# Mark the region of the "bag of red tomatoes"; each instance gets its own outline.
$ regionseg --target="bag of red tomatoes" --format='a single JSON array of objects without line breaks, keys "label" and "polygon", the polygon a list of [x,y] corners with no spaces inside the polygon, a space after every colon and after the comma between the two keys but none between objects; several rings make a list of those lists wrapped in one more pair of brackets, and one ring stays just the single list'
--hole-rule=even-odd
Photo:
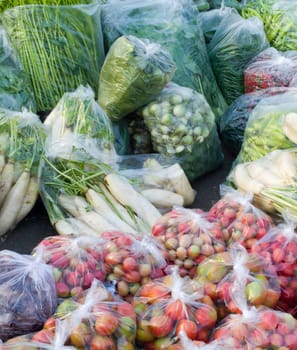
[{"label": "bag of red tomatoes", "polygon": [[33,254],[39,247],[43,247],[43,258],[48,265],[52,266],[56,285],[57,295],[60,297],[69,297],[74,295],[82,290],[88,289],[94,279],[104,281],[105,275],[102,252],[103,248],[103,240],[99,237],[95,236],[83,235],[79,236],[75,235],[60,235],[44,238],[33,250]]},{"label": "bag of red tomatoes", "polygon": [[267,235],[266,235],[252,247],[252,252],[259,255],[265,259],[268,264],[272,265],[275,269],[280,282],[281,292],[279,301],[276,307],[280,310],[291,313],[295,318],[297,315],[297,235],[295,231],[296,227],[296,223],[288,218],[285,218],[285,222],[279,224],[275,227],[268,231]]},{"label": "bag of red tomatoes", "polygon": [[66,346],[65,344],[67,341],[69,325],[66,323],[57,319],[55,326],[55,332],[52,331],[52,329],[47,329],[47,331],[31,333],[13,338],[10,339],[4,343],[0,345],[0,350],[75,350],[76,348],[72,346]]},{"label": "bag of red tomatoes", "polygon": [[274,224],[272,218],[263,211],[258,208],[252,203],[253,197],[249,194],[244,194],[241,192],[225,186],[221,187],[222,198],[212,206],[207,215],[208,220],[214,223],[217,231],[216,237],[219,233],[225,241],[227,246],[229,246],[236,242],[237,242],[244,246],[247,250],[251,249],[252,245],[264,236],[267,232]]},{"label": "bag of red tomatoes", "polygon": [[237,350],[276,349],[293,350],[297,350],[297,320],[290,314],[279,311],[262,306],[258,308],[253,306],[249,307],[246,302],[242,285],[236,288],[237,292],[233,296],[240,313],[228,315],[218,326],[214,332],[211,340],[220,340],[228,344],[232,344],[232,349]]},{"label": "bag of red tomatoes", "polygon": [[167,264],[165,259],[166,249],[151,236],[146,234],[140,235],[130,234],[118,231],[106,231],[101,236],[106,242],[103,248],[103,258],[106,275],[106,279],[121,297],[128,301],[132,298],[140,287],[152,279],[166,275],[163,270]]},{"label": "bag of red tomatoes", "polygon": [[280,291],[278,279],[274,269],[270,264],[258,255],[254,254],[248,253],[244,247],[239,244],[234,244],[228,251],[216,254],[203,261],[198,267],[196,280],[204,286],[205,293],[210,296],[215,303],[217,307],[222,313],[218,312],[220,318],[224,317],[229,313],[239,313],[240,311],[233,299],[233,294],[237,292],[236,289],[239,280],[243,287],[243,291],[248,305],[257,307],[263,305],[273,308],[278,302]]},{"label": "bag of red tomatoes", "polygon": [[154,226],[152,230],[152,234],[158,241],[164,245],[167,251],[167,260],[169,265],[177,265],[181,276],[189,275],[191,278],[195,275],[198,264],[202,262],[206,258],[214,254],[225,250],[225,245],[223,241],[215,237],[212,232],[213,224],[207,220],[206,213],[199,209],[188,209],[181,207],[177,207],[162,216]]},{"label": "bag of red tomatoes", "polygon": [[178,341],[179,332],[184,331],[189,338],[194,341],[199,340],[206,342],[208,341],[216,323],[217,319],[217,313],[211,298],[203,294],[203,289],[198,283],[191,280],[188,276],[184,277],[179,276],[178,267],[173,267],[171,274],[152,281],[141,287],[135,296],[132,303],[135,309],[137,316],[137,322],[136,343],[145,350],[156,349],[166,349],[170,346]]},{"label": "bag of red tomatoes", "polygon": [[66,326],[68,336],[66,344],[74,346],[79,349],[103,350],[107,349],[112,350],[121,350],[134,349],[136,326],[136,315],[131,304],[124,301],[120,298],[112,295],[99,280],[93,280],[91,287],[83,291],[71,298],[64,299],[59,305],[53,317],[49,318],[45,323],[43,329],[39,331],[39,338],[42,343],[42,337],[49,333],[55,334],[56,330],[56,321],[60,320],[68,325]]}]

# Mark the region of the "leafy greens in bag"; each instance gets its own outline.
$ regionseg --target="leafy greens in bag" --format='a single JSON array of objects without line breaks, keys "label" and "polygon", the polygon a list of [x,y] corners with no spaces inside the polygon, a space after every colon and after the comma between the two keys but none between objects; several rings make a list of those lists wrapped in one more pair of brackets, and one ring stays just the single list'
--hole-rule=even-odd
[{"label": "leafy greens in bag", "polygon": [[99,73],[104,57],[103,39],[101,28],[99,3],[95,1],[89,4],[67,6],[41,5],[28,5],[11,8],[3,12],[2,17],[3,25],[7,32],[13,46],[18,54],[26,72],[30,77],[39,112],[50,111],[64,94],[75,89],[81,84],[89,84],[97,94]]},{"label": "leafy greens in bag", "polygon": [[153,43],[146,39],[141,39],[130,35],[118,38],[112,45],[109,50],[101,70],[99,80],[99,85],[98,100],[100,104],[112,121],[118,121],[127,115],[133,112],[140,107],[152,101],[158,95],[174,74],[175,70],[175,65],[169,53],[162,48],[160,44]]},{"label": "leafy greens in bag", "polygon": [[146,2],[139,0],[109,0],[106,4],[102,6],[103,12],[103,28],[107,49],[120,35],[133,35],[141,38],[145,38],[160,44],[169,51],[177,67],[177,70],[172,80],[176,83],[193,89],[203,94],[217,117],[225,110],[226,104],[219,90],[209,62],[203,34],[199,20],[199,13],[195,4],[190,0],[153,0]]},{"label": "leafy greens in bag", "polygon": [[35,112],[36,108],[33,92],[31,89],[30,81],[13,49],[5,31],[3,27],[0,27],[0,106],[4,108],[20,111],[24,107]]},{"label": "leafy greens in bag", "polygon": [[246,64],[255,56],[269,46],[264,30],[263,25],[260,19],[256,17],[248,19],[243,19],[239,14],[235,13],[222,20],[216,31],[216,32],[208,46],[208,51],[212,67],[220,88],[228,104],[233,102],[239,96],[244,93],[244,69]]}]

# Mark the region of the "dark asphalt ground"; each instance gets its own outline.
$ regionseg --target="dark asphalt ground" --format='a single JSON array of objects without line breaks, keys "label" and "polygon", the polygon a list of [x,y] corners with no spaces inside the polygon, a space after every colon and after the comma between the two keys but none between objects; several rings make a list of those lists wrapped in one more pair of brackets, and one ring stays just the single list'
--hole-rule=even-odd
[{"label": "dark asphalt ground", "polygon": [[[0,243],[0,250],[7,249],[15,251],[24,254],[30,254],[33,248],[44,238],[56,234],[50,223],[41,199],[39,199],[30,214],[18,225],[14,231],[10,232],[4,237]],[[230,170],[232,162],[234,158],[229,152],[224,149],[225,160],[222,166],[214,171],[198,179],[192,184],[197,192],[195,202],[193,206],[195,208],[199,208],[207,211],[220,197],[219,188],[220,184],[224,182]]]}]

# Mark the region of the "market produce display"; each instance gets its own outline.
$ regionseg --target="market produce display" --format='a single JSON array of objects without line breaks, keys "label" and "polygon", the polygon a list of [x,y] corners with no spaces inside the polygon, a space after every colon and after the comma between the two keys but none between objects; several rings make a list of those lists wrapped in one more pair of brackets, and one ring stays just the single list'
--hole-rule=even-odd
[{"label": "market produce display", "polygon": [[0,238],[0,320],[0,350],[297,350],[297,186],[296,35],[297,21],[295,0],[150,0],[0,0]]},{"label": "market produce display", "polygon": [[89,84],[97,93],[99,72],[104,59],[104,51],[100,17],[100,8],[98,2],[94,1],[87,4],[63,6],[57,5],[28,5],[13,7],[6,10],[1,16],[2,23],[14,48],[19,56],[26,72],[29,76],[39,112],[48,112],[53,108],[65,92],[73,91],[81,84]]},{"label": "market produce display", "polygon": [[146,39],[139,39],[131,35],[123,36],[115,40],[108,52],[100,73],[99,79],[98,102],[112,121],[118,121],[129,114],[136,111],[140,107],[147,104],[156,98],[174,74],[176,69],[175,65],[170,55],[166,50],[162,49],[161,45],[150,41]]}]

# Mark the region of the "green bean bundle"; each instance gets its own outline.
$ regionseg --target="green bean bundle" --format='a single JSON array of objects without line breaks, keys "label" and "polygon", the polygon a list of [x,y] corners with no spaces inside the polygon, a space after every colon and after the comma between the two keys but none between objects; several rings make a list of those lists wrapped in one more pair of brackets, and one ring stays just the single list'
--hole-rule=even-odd
[{"label": "green bean bundle", "polygon": [[28,5],[11,8],[3,12],[2,17],[3,24],[8,33],[10,39],[19,56],[24,68],[30,77],[37,104],[37,111],[48,111],[53,108],[65,92],[73,91],[80,85],[88,84],[97,92],[99,72],[104,59],[104,53],[100,17],[100,9],[98,1],[90,4],[67,6]]}]

